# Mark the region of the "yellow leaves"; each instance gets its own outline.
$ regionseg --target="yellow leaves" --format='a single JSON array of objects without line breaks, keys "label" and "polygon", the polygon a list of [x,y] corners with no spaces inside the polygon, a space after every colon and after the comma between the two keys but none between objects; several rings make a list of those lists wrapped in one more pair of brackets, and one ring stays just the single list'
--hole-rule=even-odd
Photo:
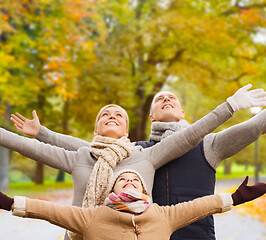
[{"label": "yellow leaves", "polygon": [[7,67],[13,64],[14,62],[15,64],[15,57],[13,55],[7,54],[4,52],[0,51],[0,68],[3,67]]},{"label": "yellow leaves", "polygon": [[250,202],[248,202],[244,204],[237,207],[238,213],[244,215],[250,215],[258,219],[264,223],[266,227],[266,195],[263,196]]},{"label": "yellow leaves", "polygon": [[255,64],[253,64],[249,62],[245,61],[246,62],[242,63],[242,66],[245,72],[247,72],[247,74],[252,75],[254,75],[259,71],[257,67],[259,67]]},{"label": "yellow leaves", "polygon": [[84,52],[85,51],[92,51],[93,50],[95,46],[95,42],[89,41],[83,41],[85,42],[81,42],[80,44]]},{"label": "yellow leaves", "polygon": [[30,1],[28,0],[21,0],[17,1],[20,2],[22,4],[30,4]]},{"label": "yellow leaves", "polygon": [[55,89],[56,93],[62,96],[65,101],[70,98],[74,98],[76,97],[75,88],[75,79],[79,74],[79,72],[73,64],[66,59],[57,57],[51,57],[45,68],[46,72],[45,76],[54,84],[55,84]]},{"label": "yellow leaves", "polygon": [[2,71],[0,68],[0,84],[6,83],[8,80],[10,76],[9,72],[7,71]]},{"label": "yellow leaves", "polygon": [[0,34],[2,34],[4,32],[13,32],[14,30],[14,29],[9,23],[9,21],[8,23],[10,17],[6,14],[2,14],[0,11]]},{"label": "yellow leaves", "polygon": [[55,91],[60,95],[63,97],[64,101],[68,100],[66,99],[71,99],[76,98],[76,95],[73,93],[67,90],[67,87],[64,83],[63,85],[57,86],[55,87]]}]

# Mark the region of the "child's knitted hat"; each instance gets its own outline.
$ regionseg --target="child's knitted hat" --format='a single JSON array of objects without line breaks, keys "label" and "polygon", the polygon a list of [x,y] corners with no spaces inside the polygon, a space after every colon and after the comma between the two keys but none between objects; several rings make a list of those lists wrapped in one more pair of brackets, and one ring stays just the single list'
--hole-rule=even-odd
[{"label": "child's knitted hat", "polygon": [[117,179],[118,179],[119,176],[124,173],[134,173],[141,181],[141,182],[143,189],[143,193],[147,195],[149,195],[147,191],[147,188],[143,178],[142,177],[139,173],[134,170],[130,169],[126,169],[122,170],[116,173],[113,178],[112,182],[110,184],[110,192],[112,192]]}]

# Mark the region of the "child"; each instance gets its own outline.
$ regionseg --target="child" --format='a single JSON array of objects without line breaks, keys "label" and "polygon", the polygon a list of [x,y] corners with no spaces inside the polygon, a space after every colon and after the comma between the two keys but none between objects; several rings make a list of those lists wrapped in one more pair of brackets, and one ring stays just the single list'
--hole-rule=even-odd
[{"label": "child", "polygon": [[116,175],[114,179],[114,184],[110,194],[104,201],[104,205],[95,207],[84,208],[80,208],[73,206],[65,206],[41,200],[34,200],[23,197],[10,198],[2,193],[0,193],[0,209],[13,210],[13,215],[24,217],[42,219],[64,228],[82,235],[84,240],[89,239],[99,240],[138,239],[168,240],[172,232],[208,215],[219,213],[230,210],[232,205],[238,205],[256,198],[263,195],[266,191],[266,183],[258,183],[252,186],[247,186],[248,176],[233,194],[227,193],[207,196],[188,202],[181,203],[174,205],[161,207],[156,204],[152,204],[150,198],[146,193],[146,187],[142,178],[137,172],[130,170],[126,170]]}]

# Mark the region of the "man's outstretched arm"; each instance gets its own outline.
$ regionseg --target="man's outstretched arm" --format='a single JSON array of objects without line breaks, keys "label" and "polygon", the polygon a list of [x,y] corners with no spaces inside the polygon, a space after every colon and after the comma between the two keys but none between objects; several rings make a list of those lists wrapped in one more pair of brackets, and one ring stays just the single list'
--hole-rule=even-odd
[{"label": "man's outstretched arm", "polygon": [[204,153],[207,160],[214,169],[218,166],[221,161],[225,159],[234,155],[258,139],[261,135],[266,133],[266,109],[261,112],[252,118],[242,123],[233,126],[229,128],[218,133],[212,133],[205,136],[203,148],[204,148]]}]

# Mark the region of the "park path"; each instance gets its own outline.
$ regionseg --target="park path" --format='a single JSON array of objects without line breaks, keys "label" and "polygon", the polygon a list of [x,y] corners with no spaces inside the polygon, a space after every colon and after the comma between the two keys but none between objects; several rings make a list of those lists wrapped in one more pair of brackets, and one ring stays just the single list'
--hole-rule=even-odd
[{"label": "park path", "polygon": [[[58,240],[63,239],[64,233],[64,229],[55,226],[41,220],[24,219],[12,216],[10,212],[0,211],[0,240]],[[262,223],[250,216],[239,215],[235,209],[227,213],[216,215],[214,216],[215,220],[216,236],[217,240],[266,240],[266,227]],[[71,190],[62,190],[51,194],[55,197],[54,202],[71,205],[72,192]],[[235,180],[218,180],[216,186],[216,193],[221,192],[227,188],[239,185],[242,181],[242,179],[237,179]],[[266,182],[266,178],[261,180]],[[251,179],[250,183],[252,183]]]},{"label": "park path", "polygon": [[[214,215],[216,235],[216,240],[266,240],[266,226],[255,218],[251,216],[244,215],[240,215],[237,210],[237,208],[234,208],[230,211],[222,214],[218,214]],[[240,185],[244,179],[225,179],[221,180],[217,180],[215,193],[219,193],[224,192],[229,188]],[[260,177],[260,181],[266,182],[266,177]],[[253,184],[254,181],[251,177],[249,180],[249,184]]]}]

